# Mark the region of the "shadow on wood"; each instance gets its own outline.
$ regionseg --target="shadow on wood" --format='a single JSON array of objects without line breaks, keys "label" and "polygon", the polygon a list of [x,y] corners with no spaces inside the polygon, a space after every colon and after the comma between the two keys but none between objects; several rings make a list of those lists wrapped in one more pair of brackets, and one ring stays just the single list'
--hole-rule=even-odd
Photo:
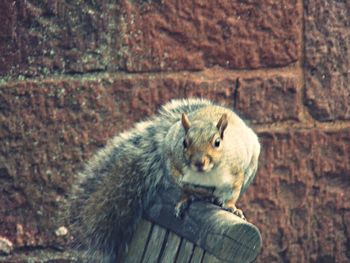
[{"label": "shadow on wood", "polygon": [[182,219],[174,217],[174,207],[181,194],[178,188],[167,188],[165,189],[160,189],[158,194],[154,201],[146,210],[144,216],[146,220],[142,220],[136,230],[130,246],[125,262],[226,262],[236,262],[240,263],[251,262],[255,259],[260,251],[262,242],[259,230],[252,224],[244,220],[229,212],[223,210],[219,207],[209,203],[199,202],[193,203]]}]

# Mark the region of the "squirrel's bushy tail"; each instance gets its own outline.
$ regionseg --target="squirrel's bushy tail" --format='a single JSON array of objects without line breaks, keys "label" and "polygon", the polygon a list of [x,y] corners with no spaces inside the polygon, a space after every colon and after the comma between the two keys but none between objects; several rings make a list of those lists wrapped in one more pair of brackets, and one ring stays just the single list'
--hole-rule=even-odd
[{"label": "squirrel's bushy tail", "polygon": [[127,243],[130,239],[137,221],[141,216],[143,208],[147,204],[163,174],[161,147],[155,139],[157,132],[152,121],[141,123],[134,129],[115,138],[88,163],[84,171],[78,174],[77,182],[73,187],[70,203],[70,218],[75,239],[74,246],[85,251],[85,262],[116,262],[117,258],[124,252]]}]

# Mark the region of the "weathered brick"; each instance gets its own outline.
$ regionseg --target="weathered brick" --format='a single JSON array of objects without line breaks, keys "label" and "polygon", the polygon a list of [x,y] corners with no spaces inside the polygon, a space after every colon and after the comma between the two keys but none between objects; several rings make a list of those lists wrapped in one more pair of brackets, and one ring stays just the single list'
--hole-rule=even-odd
[{"label": "weathered brick", "polygon": [[98,147],[102,146],[118,127],[116,120],[120,120],[124,117],[116,110],[119,104],[110,94],[110,90],[103,87],[96,81],[83,83],[78,81],[69,81],[26,82],[10,84],[0,87],[0,99],[1,103],[0,118],[0,213],[1,217],[0,236],[4,236],[11,240],[18,247],[27,247],[50,246],[64,243],[66,237],[56,237],[54,232],[60,226],[58,220],[62,211],[59,206],[64,202],[66,192],[72,182],[75,169],[80,166]]},{"label": "weathered brick", "polygon": [[284,77],[276,75],[268,77],[255,76],[239,79],[236,96],[236,107],[241,113],[244,118],[250,120],[255,123],[269,123],[290,120],[299,120],[300,106],[299,99],[300,95],[300,87],[298,87],[298,76],[292,76]]},{"label": "weathered brick", "polygon": [[350,184],[350,136],[349,127],[344,127],[337,130],[331,131],[318,128],[301,130],[293,129],[278,132],[268,131],[261,132],[259,136],[262,144],[262,155],[260,159],[260,167],[254,183],[239,202],[248,219],[258,226],[262,233],[264,244],[262,253],[258,258],[258,262],[283,262],[287,260],[299,262],[323,262],[328,258],[330,262],[349,262],[348,246],[349,242],[349,222],[346,218],[346,213],[350,208],[350,198],[348,191]]},{"label": "weathered brick", "polygon": [[235,108],[239,115],[253,123],[268,123],[291,120],[298,121],[300,112],[300,87],[297,75],[291,74],[287,76],[279,75],[266,76],[262,75],[241,76],[238,74],[229,74],[231,75],[217,73],[212,76],[203,77],[194,75],[186,80],[186,96],[193,97],[200,97],[209,98],[223,105]]},{"label": "weathered brick", "polygon": [[0,15],[2,23],[0,25],[0,76],[28,76],[45,75],[53,73],[71,73],[94,72],[108,69],[110,59],[110,45],[114,22],[115,12],[115,4],[110,4],[114,1],[93,1],[89,3],[82,1],[61,1],[57,0],[45,1],[30,0],[26,1],[0,1]]},{"label": "weathered brick", "polygon": [[122,0],[120,7],[119,34],[117,42],[121,57],[125,61],[126,69],[133,72],[148,71],[179,70],[196,70],[217,65],[227,68],[254,68],[284,66],[297,61],[300,48],[301,15],[298,1],[177,1],[153,1],[145,2]]},{"label": "weathered brick", "polygon": [[305,41],[305,85],[306,89],[305,103],[311,115],[318,120],[323,121],[334,120],[338,119],[341,120],[350,119],[350,88],[349,84],[350,80],[350,75],[349,71],[350,65],[350,22],[349,18],[350,12],[350,1],[334,1],[330,0],[324,1],[309,1],[304,1],[305,8],[305,31],[304,35]]},{"label": "weathered brick", "polygon": [[21,1],[12,1],[0,2],[0,16],[3,22],[0,26],[0,76],[34,76],[61,73],[70,74],[103,71],[127,70],[131,72],[187,70],[197,70],[218,65],[227,68],[254,68],[284,66],[297,61],[300,49],[300,10],[298,2],[282,1],[261,1],[257,2],[225,1],[212,2],[194,1],[138,1],[123,0],[118,2],[101,0],[89,2],[79,1],[39,1],[35,0]]}]

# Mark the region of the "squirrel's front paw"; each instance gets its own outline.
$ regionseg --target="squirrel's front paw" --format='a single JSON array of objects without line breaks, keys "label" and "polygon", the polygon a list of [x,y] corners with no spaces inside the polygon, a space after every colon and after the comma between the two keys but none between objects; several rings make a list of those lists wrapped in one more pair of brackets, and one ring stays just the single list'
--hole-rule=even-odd
[{"label": "squirrel's front paw", "polygon": [[176,217],[181,219],[183,218],[186,211],[194,200],[194,197],[190,196],[182,199],[176,204],[175,209],[175,213],[174,213]]},{"label": "squirrel's front paw", "polygon": [[243,213],[241,209],[239,209],[234,206],[235,207],[225,208],[224,209],[236,215],[242,219],[246,221],[247,221],[247,220]]},{"label": "squirrel's front paw", "polygon": [[243,213],[241,209],[237,209],[236,207],[236,209],[233,213],[242,219],[246,221],[246,218]]},{"label": "squirrel's front paw", "polygon": [[182,219],[184,214],[184,208],[183,210],[182,206],[180,206],[176,205],[174,210],[174,214],[176,218]]},{"label": "squirrel's front paw", "polygon": [[192,203],[196,201],[203,201],[212,203],[219,206],[222,206],[222,202],[217,198],[213,196],[200,196],[193,195],[182,198],[176,205],[175,208],[175,213],[174,213],[177,218],[183,218],[183,217],[185,213],[189,208]]}]

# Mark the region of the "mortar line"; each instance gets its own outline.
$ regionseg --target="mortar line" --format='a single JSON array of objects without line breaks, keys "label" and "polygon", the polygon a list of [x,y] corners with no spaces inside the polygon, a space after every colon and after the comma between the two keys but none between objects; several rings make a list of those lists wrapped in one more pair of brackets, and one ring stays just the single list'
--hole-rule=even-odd
[{"label": "mortar line", "polygon": [[38,82],[65,81],[70,80],[89,81],[106,78],[119,79],[125,79],[132,78],[134,79],[147,77],[151,79],[169,77],[181,78],[186,77],[204,77],[208,80],[215,80],[219,74],[222,77],[230,77],[234,78],[239,77],[263,76],[266,77],[278,75],[279,76],[285,76],[298,75],[299,63],[296,62],[288,66],[279,68],[249,69],[250,70],[242,69],[227,69],[219,67],[207,68],[200,71],[186,71],[164,72],[148,72],[132,73],[124,71],[112,72],[82,73],[84,74],[56,74],[43,77],[43,76],[31,78],[15,79],[8,79],[0,78],[0,87],[6,85],[27,82],[37,83]]},{"label": "mortar line", "polygon": [[306,68],[305,70],[306,52],[305,36],[306,32],[306,25],[304,5],[304,0],[300,0],[299,5],[300,3],[301,20],[302,18],[301,25],[301,36],[300,34],[301,42],[301,48],[299,56],[300,80],[300,86],[301,84],[299,98],[299,103],[301,110],[300,115],[301,113],[300,120],[303,122],[313,122],[315,121],[310,114],[307,107],[304,103],[306,95],[306,89],[305,74]]},{"label": "mortar line", "polygon": [[297,122],[293,123],[287,122],[282,122],[262,124],[253,124],[251,125],[255,131],[259,133],[264,132],[285,132],[295,130],[312,130],[310,129],[317,130],[328,132],[337,131],[347,129],[350,131],[350,120],[348,121],[339,121],[317,122],[317,121],[310,123]]}]

